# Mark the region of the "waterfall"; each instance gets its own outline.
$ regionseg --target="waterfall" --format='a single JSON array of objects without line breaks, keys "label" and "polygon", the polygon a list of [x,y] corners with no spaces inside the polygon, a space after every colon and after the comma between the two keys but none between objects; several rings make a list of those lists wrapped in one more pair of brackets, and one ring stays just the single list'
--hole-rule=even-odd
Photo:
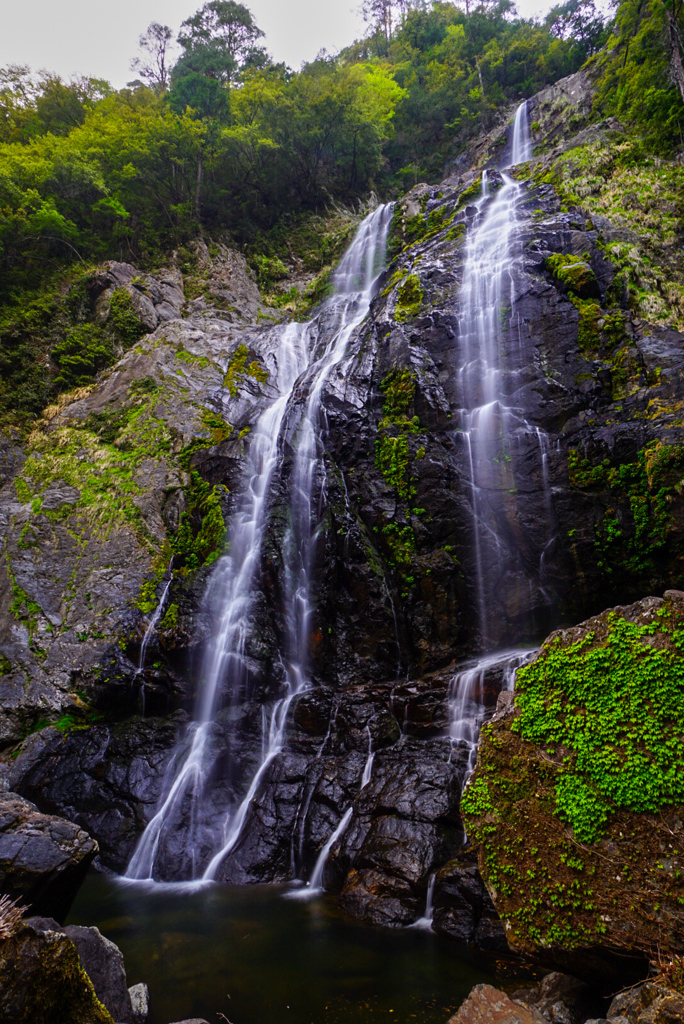
[{"label": "waterfall", "polygon": [[430,874],[426,897],[426,905],[423,915],[414,922],[410,927],[415,929],[432,930],[434,911],[433,903],[436,878],[436,872]]},{"label": "waterfall", "polygon": [[[543,566],[541,556],[533,570],[521,552],[516,473],[534,443],[547,501],[550,505],[545,435],[526,421],[525,410],[512,401],[526,367],[521,345],[506,344],[516,300],[516,281],[522,257],[520,208],[525,188],[506,172],[485,172],[477,211],[468,234],[459,312],[459,339],[461,363],[457,381],[460,404],[460,429],[470,486],[473,520],[473,552],[478,620],[483,647],[490,646],[501,637],[504,607],[518,604],[513,588],[523,579],[536,594],[537,605],[548,606],[550,597],[541,580]],[[512,164],[531,159],[531,148],[526,102],[516,111],[512,142]]]},{"label": "waterfall", "polygon": [[350,805],[329,838],[321,849],[315,864],[310,881],[306,883],[306,888],[296,890],[286,894],[287,898],[298,899],[308,899],[320,895],[324,890],[322,883],[325,866],[332,848],[335,843],[344,833],[351,819],[354,805]]},{"label": "waterfall", "polygon": [[461,668],[455,675],[449,687],[449,716],[452,747],[464,747],[467,754],[466,772],[462,782],[463,787],[474,769],[480,730],[486,714],[485,687],[487,677],[490,673],[500,678],[501,684],[495,688],[504,691],[513,691],[517,669],[528,662],[537,649],[527,649],[498,652],[481,657],[474,662]]},{"label": "waterfall", "polygon": [[369,726],[367,727],[368,737],[368,753],[361,781],[361,789],[363,789],[370,783],[372,775],[372,770],[374,759],[374,754],[372,744],[372,734]]},{"label": "waterfall", "polygon": [[[268,768],[283,746],[290,702],[307,686],[306,654],[311,613],[310,584],[315,552],[317,509],[324,487],[321,433],[325,427],[322,402],[323,387],[334,368],[343,364],[351,334],[368,313],[375,283],[383,264],[392,206],[380,206],[362,222],[333,279],[333,294],[309,324],[290,324],[281,330],[275,355],[275,380],[278,396],[261,415],[254,429],[238,503],[229,531],[229,554],[220,560],[208,586],[207,602],[214,614],[215,628],[204,656],[196,717],[170,763],[158,808],[141,837],[127,870],[128,879],[153,880],[159,875],[159,857],[167,843],[174,845],[181,822],[191,822],[183,852],[193,880],[211,881],[238,840],[251,803]],[[280,439],[287,418],[297,414],[295,393],[308,395],[293,442],[295,450],[291,497],[292,525],[285,542],[287,617],[286,649],[281,654],[285,672],[285,692],[271,710],[267,743],[263,744],[261,761],[240,804],[218,815],[208,792],[217,764],[214,734],[223,694],[235,701],[245,694],[249,674],[245,647],[250,635],[256,575],[267,525],[272,481],[282,463]]]}]

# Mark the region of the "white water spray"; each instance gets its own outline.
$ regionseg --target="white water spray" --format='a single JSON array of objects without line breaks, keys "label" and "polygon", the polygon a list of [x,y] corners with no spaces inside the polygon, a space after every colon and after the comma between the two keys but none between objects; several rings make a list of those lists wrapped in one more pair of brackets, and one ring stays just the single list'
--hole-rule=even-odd
[{"label": "white water spray", "polygon": [[[291,324],[283,331],[275,358],[275,378],[279,396],[261,415],[254,430],[240,500],[229,532],[230,554],[220,561],[208,589],[208,604],[217,611],[217,625],[205,655],[202,673],[203,684],[197,715],[184,740],[184,752],[177,751],[171,763],[159,807],[140,840],[127,870],[128,879],[153,880],[161,849],[173,837],[182,819],[192,822],[187,851],[193,879],[212,880],[239,839],[246,815],[267,769],[283,747],[288,712],[293,698],[306,687],[306,654],[311,611],[310,582],[315,550],[315,485],[321,474],[322,389],[333,370],[343,363],[351,335],[368,313],[375,283],[383,262],[392,207],[379,207],[363,221],[333,280],[335,293],[312,322],[306,325]],[[249,678],[245,651],[251,628],[255,577],[260,561],[272,480],[281,460],[279,439],[295,388],[308,395],[296,441],[292,499],[293,525],[287,540],[288,644],[283,658],[286,671],[286,694],[274,705],[260,763],[239,806],[215,822],[206,793],[217,760],[212,741],[215,718],[224,693],[236,700],[243,694]],[[214,848],[207,864],[200,865],[208,840]]]},{"label": "white water spray", "polygon": [[[539,444],[540,466],[545,495],[549,500],[548,469],[541,431],[527,422],[522,408],[511,405],[507,395],[517,388],[517,376],[526,367],[514,364],[506,353],[505,336],[516,299],[516,276],[521,255],[519,207],[524,197],[524,187],[507,174],[496,176],[485,173],[475,221],[468,235],[466,260],[460,295],[459,336],[461,355],[458,386],[461,403],[461,436],[465,445],[473,514],[473,542],[479,623],[483,644],[489,643],[496,632],[494,598],[505,604],[506,596],[497,592],[497,580],[505,574],[506,552],[510,550],[516,527],[511,525],[511,495],[516,495],[516,456],[528,448],[532,439]],[[517,109],[512,137],[512,161],[514,165],[531,159],[531,147],[526,102]],[[498,189],[492,197],[491,192],[498,182]],[[539,579],[534,584],[542,592]]]}]

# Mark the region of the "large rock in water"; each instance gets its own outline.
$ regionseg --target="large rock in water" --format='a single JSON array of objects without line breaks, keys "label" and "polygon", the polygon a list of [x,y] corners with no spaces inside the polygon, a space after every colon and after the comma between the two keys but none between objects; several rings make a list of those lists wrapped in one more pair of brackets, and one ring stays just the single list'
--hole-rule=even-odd
[{"label": "large rock in water", "polygon": [[64,920],[88,867],[98,850],[97,843],[85,832],[70,821],[50,815],[40,813],[34,804],[13,793],[0,793],[0,891],[27,906],[35,913]]},{"label": "large rock in water", "polygon": [[668,591],[663,598],[647,598],[632,605],[609,610],[573,628],[551,634],[532,663],[518,673],[515,695],[506,694],[492,722],[483,729],[476,767],[462,802],[470,839],[478,845],[480,870],[513,949],[588,974],[613,969],[623,976],[629,969],[629,956],[655,956],[684,952],[684,877],[682,852],[684,848],[684,592]]}]

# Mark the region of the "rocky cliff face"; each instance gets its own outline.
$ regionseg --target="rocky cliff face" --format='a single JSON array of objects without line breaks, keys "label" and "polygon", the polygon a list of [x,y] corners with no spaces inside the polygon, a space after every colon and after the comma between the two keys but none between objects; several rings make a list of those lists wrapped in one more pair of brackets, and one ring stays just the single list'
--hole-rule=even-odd
[{"label": "rocky cliff face", "polygon": [[[437,871],[435,923],[458,935],[454,907],[469,907],[468,938],[490,926],[488,901],[456,857],[463,841],[458,801],[467,757],[448,737],[448,692],[454,664],[480,648],[468,448],[461,428],[458,379],[463,360],[459,298],[469,237],[479,216],[480,171],[468,171],[437,186],[419,185],[397,205],[389,242],[391,258],[368,317],[350,339],[345,370],[331,372],[324,387],[325,488],[317,536],[314,620],[309,643],[311,688],[292,703],[285,747],[266,771],[237,843],[218,876],[237,883],[309,876],[320,849],[350,807],[350,823],[331,852],[325,880],[350,912],[379,923],[404,924],[421,916],[431,875]],[[268,319],[241,267],[223,253],[202,296],[185,306],[186,318],[167,319],[151,281],[145,285],[158,322],[97,386],[45,414],[21,455],[6,458],[0,504],[3,550],[0,568],[2,741],[8,746],[49,721],[58,725],[22,741],[10,784],[48,810],[66,814],[96,836],[104,862],[121,870],[160,793],[172,748],[197,692],[197,651],[211,626],[203,595],[234,507],[250,429],[270,399],[282,327]],[[611,223],[578,204],[569,205],[547,162],[523,169],[510,303],[501,307],[503,391],[507,404],[523,411],[531,429],[512,452],[503,447],[492,461],[486,499],[500,546],[483,568],[496,646],[536,639],[560,618],[575,620],[615,601],[663,591],[679,577],[684,531],[682,428],[682,334],[641,316],[609,251]],[[224,802],[241,798],[262,754],[262,710],[281,693],[284,626],[283,552],[296,413],[306,396],[295,392],[272,496],[247,652],[250,668],[249,698],[222,711],[215,730],[225,752]],[[142,670],[140,652],[147,625],[170,574],[174,573]],[[186,857],[181,836],[162,871],[168,878],[183,870]],[[506,144],[504,133],[479,155],[484,163]],[[502,180],[490,171],[488,208]],[[370,783],[361,785],[370,750],[375,752]],[[229,292],[246,310],[242,318],[226,297]]]}]

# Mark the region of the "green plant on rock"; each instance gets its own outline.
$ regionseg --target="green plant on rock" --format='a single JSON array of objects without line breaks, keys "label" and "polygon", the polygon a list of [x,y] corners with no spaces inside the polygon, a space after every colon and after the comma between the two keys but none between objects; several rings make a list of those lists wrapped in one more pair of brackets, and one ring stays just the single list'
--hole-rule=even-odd
[{"label": "green plant on rock", "polygon": [[474,181],[461,192],[458,198],[457,211],[461,210],[474,201],[482,196],[482,185],[481,174]]},{"label": "green plant on rock", "polygon": [[617,508],[607,508],[596,528],[595,546],[600,570],[609,577],[618,570],[643,578],[654,570],[656,555],[665,549],[672,520],[671,503],[675,495],[680,495],[684,489],[684,445],[670,445],[654,440],[639,452],[635,462],[611,466],[608,459],[595,466],[575,449],[569,451],[569,478],[572,485],[580,488],[605,490],[616,499]]},{"label": "green plant on rock", "polygon": [[114,362],[116,353],[111,337],[101,326],[91,323],[77,324],[69,330],[65,338],[56,344],[51,351],[51,355],[59,370],[54,384],[61,389],[69,389],[91,383],[95,376]]},{"label": "green plant on rock", "polygon": [[394,313],[394,318],[400,323],[416,316],[419,312],[423,302],[424,296],[419,277],[415,273],[407,276],[397,290],[397,302]]},{"label": "green plant on rock", "polygon": [[375,464],[389,484],[396,489],[398,496],[402,499],[407,500],[415,494],[415,487],[409,477],[410,461],[411,462],[408,438],[405,434],[393,435],[384,433],[376,440],[375,453]]},{"label": "green plant on rock", "polygon": [[246,377],[250,376],[260,383],[264,383],[268,380],[269,374],[263,364],[257,360],[252,360],[247,366],[247,359],[249,355],[249,350],[246,345],[240,343],[233,354],[224,377],[223,384],[229,391],[232,397],[236,396]]},{"label": "green plant on rock", "polygon": [[163,617],[160,625],[160,629],[165,630],[174,630],[177,628],[179,619],[179,606],[173,602],[168,607],[166,612]]},{"label": "green plant on rock", "polygon": [[545,749],[565,750],[555,789],[557,814],[572,826],[576,840],[593,843],[603,835],[610,816],[620,806],[636,812],[654,812],[664,806],[684,802],[684,746],[681,741],[684,706],[684,623],[672,614],[664,614],[648,625],[635,624],[609,612],[604,636],[589,631],[581,640],[567,644],[559,636],[545,644],[536,660],[517,672],[516,703],[520,715],[510,726],[520,737]]},{"label": "green plant on rock", "polygon": [[226,529],[221,506],[221,499],[225,489],[218,485],[210,486],[197,471],[192,471],[190,485],[185,489],[186,501],[186,508],[181,517],[178,532],[172,542],[173,551],[183,562],[183,569],[193,570],[203,565],[211,565],[223,552]]},{"label": "green plant on rock", "polygon": [[375,465],[389,484],[395,488],[399,497],[405,501],[414,496],[416,492],[415,484],[410,475],[411,455],[409,441],[409,435],[420,432],[420,422],[417,416],[411,416],[415,398],[415,384],[416,376],[414,372],[405,368],[400,370],[393,370],[385,377],[380,386],[384,395],[383,416],[378,426],[379,434],[375,444]]},{"label": "green plant on rock", "polygon": [[125,352],[129,349],[148,332],[135,311],[131,297],[126,289],[121,288],[115,290],[111,297],[107,320],[107,328]]}]

